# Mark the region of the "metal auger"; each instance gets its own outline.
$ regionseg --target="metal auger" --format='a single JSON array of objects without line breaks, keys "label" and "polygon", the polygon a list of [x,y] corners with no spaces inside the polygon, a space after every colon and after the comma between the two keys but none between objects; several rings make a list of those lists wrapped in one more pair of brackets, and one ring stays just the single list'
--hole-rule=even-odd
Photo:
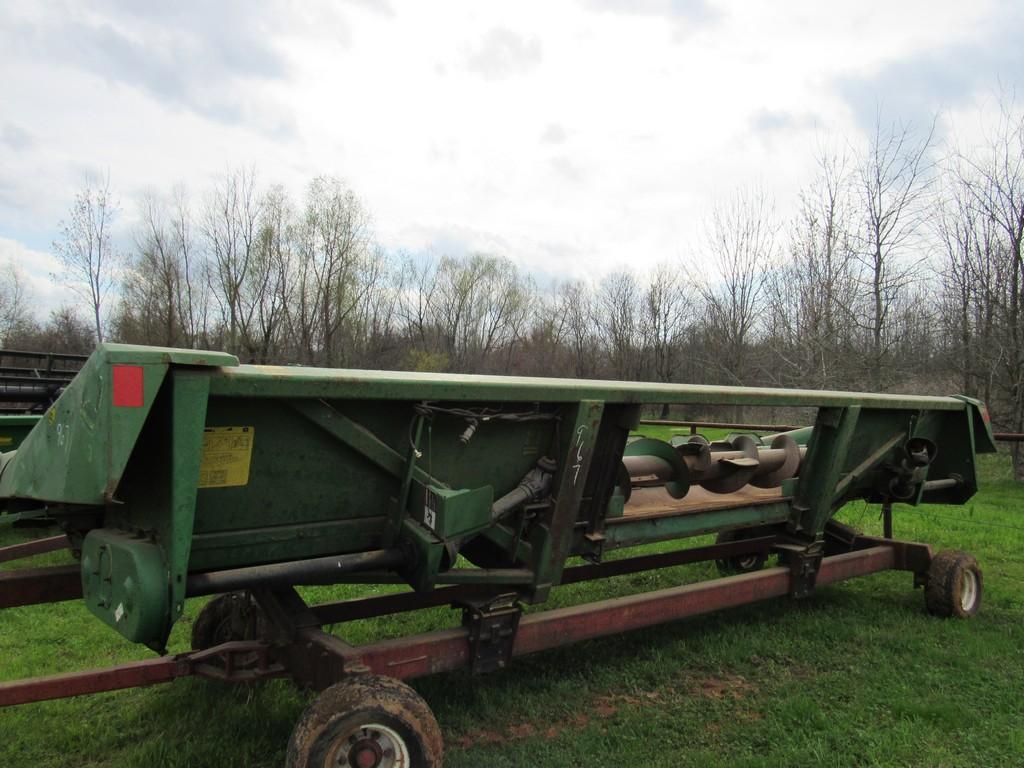
[{"label": "metal auger", "polygon": [[623,457],[624,475],[629,474],[629,489],[620,488],[628,498],[631,487],[664,487],[673,498],[683,498],[694,484],[711,492],[721,494],[734,493],[748,484],[761,488],[779,487],[784,480],[797,476],[806,450],[789,432],[773,435],[768,445],[753,435],[737,435],[726,441],[709,442],[700,435],[674,438],[671,443],[652,438],[642,438],[627,444]]}]

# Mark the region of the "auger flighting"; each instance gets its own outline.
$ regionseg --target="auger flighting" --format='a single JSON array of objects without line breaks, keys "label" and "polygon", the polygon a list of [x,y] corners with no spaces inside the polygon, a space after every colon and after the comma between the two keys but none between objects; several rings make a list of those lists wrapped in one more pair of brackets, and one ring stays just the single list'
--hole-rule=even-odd
[{"label": "auger flighting", "polygon": [[797,440],[805,441],[808,429],[768,436],[769,442],[750,434],[735,435],[723,441],[710,442],[701,435],[679,436],[668,442],[652,438],[641,438],[627,444],[620,471],[619,491],[628,499],[634,487],[664,487],[673,498],[682,499],[694,484],[716,494],[734,493],[749,484],[759,488],[780,487],[783,481],[798,475],[807,447]]}]

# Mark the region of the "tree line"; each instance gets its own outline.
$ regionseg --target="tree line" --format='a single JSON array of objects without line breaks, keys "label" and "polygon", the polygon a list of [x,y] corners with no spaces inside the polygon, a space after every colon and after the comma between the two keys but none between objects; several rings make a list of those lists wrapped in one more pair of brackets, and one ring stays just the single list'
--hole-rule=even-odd
[{"label": "tree line", "polygon": [[[81,189],[53,244],[66,281],[81,297],[80,305],[58,309],[46,322],[36,318],[16,266],[0,279],[0,342],[5,346],[87,351],[99,339],[166,346],[225,349],[249,362],[765,386],[968,394],[988,401],[998,428],[1024,432],[1024,113],[1007,101],[984,143],[966,150],[939,145],[932,130],[879,120],[863,147],[824,148],[789,221],[779,222],[770,193],[761,187],[745,187],[712,207],[693,255],[665,260],[644,274],[624,268],[597,279],[543,283],[501,254],[414,256],[385,250],[374,234],[371,214],[356,193],[336,177],[315,177],[298,198],[276,185],[262,185],[253,169],[231,169],[195,197],[184,187],[147,193],[131,203],[137,210],[130,248],[113,246],[110,227],[119,212],[107,179]],[[1017,455],[1018,476],[1024,479],[1024,460]]]}]

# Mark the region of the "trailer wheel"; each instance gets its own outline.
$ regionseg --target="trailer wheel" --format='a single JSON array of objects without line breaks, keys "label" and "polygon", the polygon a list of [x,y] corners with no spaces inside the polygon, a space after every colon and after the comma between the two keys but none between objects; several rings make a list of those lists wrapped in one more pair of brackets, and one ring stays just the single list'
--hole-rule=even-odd
[{"label": "trailer wheel", "polygon": [[[767,559],[767,552],[758,552],[716,559],[716,565],[721,575],[731,575],[754,572],[762,569]],[[760,529],[739,529],[720,532],[716,539],[716,543],[726,543],[764,535]]]},{"label": "trailer wheel", "polygon": [[193,624],[191,638],[191,646],[193,650],[203,650],[231,641],[259,639],[266,634],[269,627],[268,622],[263,612],[250,595],[244,592],[234,592],[217,596],[203,608]]},{"label": "trailer wheel", "polygon": [[286,768],[441,768],[443,753],[442,735],[434,717],[424,700],[408,686],[396,679],[381,676],[359,675],[344,680],[324,690],[301,715],[293,731],[287,750]]},{"label": "trailer wheel", "polygon": [[975,558],[965,552],[954,550],[947,550],[941,552],[933,558],[928,571],[928,579],[925,591],[926,609],[932,616],[968,618],[976,614],[980,607],[983,590],[983,579],[981,570]]}]

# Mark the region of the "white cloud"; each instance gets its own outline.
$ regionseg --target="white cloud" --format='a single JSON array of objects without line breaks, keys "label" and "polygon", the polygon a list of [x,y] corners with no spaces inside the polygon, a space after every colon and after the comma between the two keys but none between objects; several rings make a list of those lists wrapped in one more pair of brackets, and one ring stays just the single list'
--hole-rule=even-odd
[{"label": "white cloud", "polygon": [[52,276],[60,272],[60,265],[52,254],[32,249],[12,239],[0,237],[0,264],[13,263],[24,282],[26,297],[41,318],[64,303],[75,303],[79,298]]},{"label": "white cloud", "polygon": [[[667,260],[690,258],[710,203],[740,185],[759,183],[774,192],[782,217],[813,166],[813,151],[828,130],[860,137],[864,101],[899,62],[943,61],[943,53],[1023,35],[1019,14],[998,3],[911,0],[889,5],[803,0],[770,4],[652,0],[639,5],[614,1],[500,5],[458,0],[439,5],[413,2],[287,5],[271,0],[245,4],[245,23],[235,41],[221,11],[197,2],[180,12],[105,1],[63,17],[63,5],[0,14],[5,77],[0,78],[0,237],[24,243],[37,254],[47,247],[86,172],[108,172],[122,202],[121,237],[132,227],[132,199],[142,189],[184,182],[196,197],[228,165],[255,165],[263,182],[280,182],[297,194],[313,175],[328,173],[344,177],[368,205],[384,243],[413,251],[491,249],[547,274],[591,277],[624,265],[641,270]],[[971,111],[976,78],[958,78],[955,92],[929,80],[928,103],[948,107],[952,119]],[[61,53],[70,25],[95,36]],[[139,52],[152,49],[156,58],[142,71],[129,71]],[[97,36],[118,43],[116,52],[97,48]],[[34,44],[13,43],[18,33]]]}]

